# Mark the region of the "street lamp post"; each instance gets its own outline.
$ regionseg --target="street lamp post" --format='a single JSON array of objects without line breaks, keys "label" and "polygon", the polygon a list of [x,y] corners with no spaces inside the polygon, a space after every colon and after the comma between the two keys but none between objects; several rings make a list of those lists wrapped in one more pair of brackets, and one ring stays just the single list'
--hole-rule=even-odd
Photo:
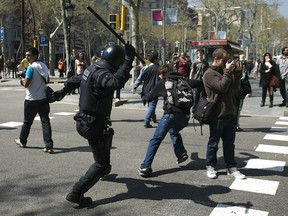
[{"label": "street lamp post", "polygon": [[[224,11],[226,10],[230,10],[241,9],[241,7],[239,6],[234,6],[236,7],[231,7],[225,8],[221,10],[220,10],[218,14],[213,10],[208,8],[199,8],[201,9],[210,10],[208,11],[212,12],[215,17],[215,28],[216,40],[217,38],[218,31],[219,25],[219,17],[220,19],[219,14],[220,14]],[[210,39],[210,35],[209,33],[209,37]]]},{"label": "street lamp post", "polygon": [[71,43],[71,22],[73,17],[73,13],[74,11],[75,5],[71,4],[70,0],[65,4],[65,9],[64,7],[66,14],[65,12],[66,16],[65,18],[67,21],[68,35],[67,33],[68,39],[67,48],[69,56],[68,54],[67,58],[67,65],[71,64],[70,63],[70,59]]}]

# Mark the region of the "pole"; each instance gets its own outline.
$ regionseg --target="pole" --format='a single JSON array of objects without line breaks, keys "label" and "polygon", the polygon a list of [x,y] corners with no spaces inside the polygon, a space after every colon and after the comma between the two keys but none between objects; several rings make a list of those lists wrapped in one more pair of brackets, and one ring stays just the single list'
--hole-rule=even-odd
[{"label": "pole", "polygon": [[21,58],[24,57],[25,49],[25,0],[22,0],[21,3],[21,53],[22,51],[21,56],[22,54]]},{"label": "pole", "polygon": [[165,27],[166,19],[165,13],[166,9],[166,1],[164,0],[162,0],[162,14],[163,12],[162,16],[163,14],[162,25],[162,39],[163,37],[162,46],[162,65],[166,64],[165,63],[165,54],[166,38],[166,33],[165,35],[166,27],[165,29],[166,25]]},{"label": "pole", "polygon": [[67,36],[68,44],[67,42],[67,47],[69,55],[67,58],[68,59],[70,60],[68,60],[69,68],[71,63],[70,61],[71,61],[70,57],[71,49],[71,29],[70,31],[71,27],[71,20],[69,20],[68,22],[67,29],[68,27],[67,31],[68,29],[67,34],[68,32]]},{"label": "pole", "polygon": [[[87,6],[87,8],[101,23],[115,36],[116,36],[117,40],[118,38],[119,40],[122,44],[127,45],[127,44],[123,38],[115,32],[115,30],[110,27],[107,23],[107,22],[102,19],[100,15],[99,15],[89,6]],[[141,63],[145,64],[145,62],[141,56],[137,53],[135,51],[135,55],[141,62]]]}]

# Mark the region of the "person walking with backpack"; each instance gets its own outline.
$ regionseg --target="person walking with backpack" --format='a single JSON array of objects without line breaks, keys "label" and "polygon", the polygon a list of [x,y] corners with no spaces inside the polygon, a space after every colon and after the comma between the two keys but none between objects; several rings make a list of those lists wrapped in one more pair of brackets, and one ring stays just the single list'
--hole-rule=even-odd
[{"label": "person walking with backpack", "polygon": [[[179,164],[185,161],[188,157],[187,152],[184,146],[180,131],[187,126],[190,118],[190,110],[193,103],[192,88],[202,87],[202,81],[194,80],[189,80],[188,78],[184,78],[181,74],[177,72],[173,72],[173,66],[167,64],[160,67],[159,71],[161,79],[152,90],[149,95],[146,96],[148,102],[161,96],[165,97],[164,98],[164,103],[163,107],[164,113],[160,120],[152,138],[149,142],[145,158],[138,170],[139,175],[143,177],[149,177],[152,173],[152,164],[153,160],[162,141],[165,137],[168,132],[171,139],[171,143],[173,147],[177,159],[176,163]],[[179,97],[175,96],[178,89],[176,89],[175,83],[180,85],[183,92],[178,95]],[[187,101],[183,104],[179,101]],[[180,99],[184,99],[184,95],[186,95],[185,100]]]},{"label": "person walking with backpack", "polygon": [[234,143],[236,135],[236,119],[232,95],[233,91],[239,88],[239,84],[242,73],[234,70],[235,68],[236,62],[227,63],[230,55],[224,49],[220,48],[214,51],[212,55],[212,64],[204,74],[203,78],[203,82],[207,96],[209,101],[217,101],[220,93],[221,103],[216,107],[217,111],[216,116],[209,125],[210,133],[209,139],[207,144],[206,161],[207,177],[213,179],[217,178],[217,173],[216,169],[217,163],[217,152],[220,139],[222,139],[223,153],[228,175],[232,175],[236,178],[242,179],[247,178],[236,167],[237,164],[235,160],[235,145]]},{"label": "person walking with backpack", "polygon": [[[149,93],[152,90],[159,80],[159,76],[158,72],[157,72],[160,66],[159,67],[158,60],[158,54],[156,53],[152,53],[149,57],[149,61],[151,62],[149,65],[145,66],[141,69],[140,74],[132,88],[132,93],[135,94],[136,90],[142,83],[143,81],[143,85],[141,95],[142,100],[144,105],[145,105],[147,101],[146,97]],[[156,114],[155,112],[157,105],[158,101],[158,97],[148,102],[148,109],[146,115],[144,119],[144,127],[147,128],[152,128],[152,125],[150,124],[151,120],[155,123],[157,122]]]}]

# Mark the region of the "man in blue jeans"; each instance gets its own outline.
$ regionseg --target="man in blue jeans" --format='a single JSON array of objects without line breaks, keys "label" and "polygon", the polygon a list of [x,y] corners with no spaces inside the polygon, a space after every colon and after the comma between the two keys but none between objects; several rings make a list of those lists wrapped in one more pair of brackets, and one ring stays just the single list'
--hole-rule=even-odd
[{"label": "man in blue jeans", "polygon": [[217,173],[216,169],[217,161],[217,154],[220,137],[223,142],[223,149],[224,161],[226,164],[227,174],[243,180],[247,177],[237,170],[235,159],[235,147],[234,143],[236,135],[236,119],[233,102],[232,93],[235,90],[239,88],[240,80],[242,75],[241,70],[239,70],[236,62],[227,63],[229,55],[225,50],[220,48],[215,50],[212,55],[212,64],[204,74],[203,78],[203,82],[209,101],[217,101],[220,93],[221,103],[218,107],[218,111],[219,115],[216,115],[214,120],[209,124],[210,134],[207,146],[206,159],[207,177],[213,179],[217,178]]},{"label": "man in blue jeans", "polygon": [[[152,172],[152,168],[151,168],[153,160],[162,141],[165,137],[168,132],[170,136],[172,146],[177,159],[176,163],[180,164],[181,163],[188,159],[187,151],[184,146],[180,131],[187,126],[190,118],[190,108],[185,109],[181,109],[173,105],[169,104],[167,97],[167,91],[165,87],[165,79],[161,79],[155,87],[147,97],[148,102],[149,101],[160,96],[164,96],[164,106],[163,104],[164,113],[159,122],[156,130],[152,138],[149,143],[144,161],[139,167],[138,172],[142,177],[149,177]],[[169,65],[163,65],[159,70],[160,76],[183,76],[179,73],[170,72],[174,69]],[[190,86],[194,88],[198,86],[202,86],[202,81],[194,80],[190,80],[186,79]]]},{"label": "man in blue jeans", "polygon": [[26,88],[26,95],[24,105],[24,122],[20,134],[19,138],[15,139],[15,143],[20,147],[25,148],[30,131],[31,126],[37,113],[39,114],[42,126],[43,136],[45,146],[44,151],[51,154],[54,153],[53,148],[53,144],[51,128],[49,116],[50,108],[47,98],[46,90],[47,88],[46,84],[48,81],[48,69],[46,65],[42,62],[38,60],[39,52],[36,48],[33,47],[28,49],[26,53],[26,57],[30,64],[27,69],[25,78],[21,78],[21,85]]},{"label": "man in blue jeans", "polygon": [[[141,69],[140,74],[132,88],[132,93],[134,94],[135,93],[137,88],[143,83],[143,85],[141,95],[142,100],[144,105],[146,104],[147,100],[146,96],[148,95],[151,90],[152,90],[159,80],[159,77],[158,70],[160,66],[158,64],[158,54],[156,53],[152,53],[149,57],[150,64],[146,66],[145,66]],[[146,115],[144,119],[144,127],[147,128],[151,128],[152,126],[150,123],[151,119],[155,124],[157,121],[155,111],[157,106],[158,98],[159,97],[157,97],[147,103],[148,109]]]}]

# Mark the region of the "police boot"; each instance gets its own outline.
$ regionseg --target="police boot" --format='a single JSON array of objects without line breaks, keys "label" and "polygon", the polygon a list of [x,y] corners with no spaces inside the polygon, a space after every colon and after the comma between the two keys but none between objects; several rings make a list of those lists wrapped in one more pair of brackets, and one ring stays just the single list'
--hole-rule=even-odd
[{"label": "police boot", "polygon": [[104,169],[95,163],[91,165],[87,172],[86,172],[84,176],[81,177],[77,183],[75,183],[72,189],[68,194],[65,199],[71,202],[79,204],[79,206],[88,206],[92,204],[92,198],[90,197],[84,197],[84,193],[85,193],[98,182],[100,178],[104,176],[107,169],[108,168]]},{"label": "police boot", "polygon": [[92,198],[90,197],[84,197],[84,193],[83,195],[82,191],[78,192],[73,189],[68,193],[67,197],[66,195],[66,200],[72,202],[72,203],[76,203],[80,206],[86,207],[91,205],[92,203]]}]

